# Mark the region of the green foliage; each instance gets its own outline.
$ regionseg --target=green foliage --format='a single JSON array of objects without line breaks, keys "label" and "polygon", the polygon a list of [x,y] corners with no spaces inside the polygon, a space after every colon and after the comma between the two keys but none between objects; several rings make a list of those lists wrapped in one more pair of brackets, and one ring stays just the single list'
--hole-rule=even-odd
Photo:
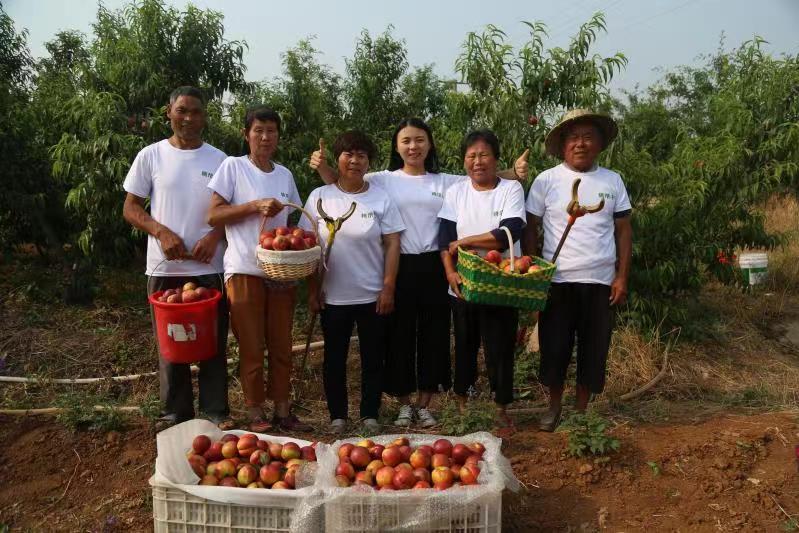
[{"label": "green foliage", "polygon": [[659,477],[661,473],[661,469],[659,464],[657,462],[653,461],[647,461],[647,463],[646,463],[650,468],[652,472],[654,477]]},{"label": "green foliage", "polygon": [[[61,396],[55,405],[63,409],[57,416],[58,421],[73,431],[84,430],[107,432],[113,430],[119,430],[123,428],[125,420],[124,415],[119,411],[104,397],[82,393],[68,393]],[[95,410],[95,406],[102,406],[103,410]]]},{"label": "green foliage", "polygon": [[560,426],[559,431],[568,431],[568,439],[567,452],[574,457],[582,457],[587,454],[598,455],[604,455],[613,451],[618,451],[620,447],[620,441],[607,433],[609,422],[594,411],[589,410],[584,413],[574,412]]},{"label": "green foliage", "polygon": [[461,414],[459,410],[457,401],[449,401],[443,404],[440,414],[439,420],[444,434],[453,435],[460,435],[480,431],[491,431],[494,425],[495,417],[495,406],[492,402],[482,399],[475,399],[468,402],[465,414]]}]

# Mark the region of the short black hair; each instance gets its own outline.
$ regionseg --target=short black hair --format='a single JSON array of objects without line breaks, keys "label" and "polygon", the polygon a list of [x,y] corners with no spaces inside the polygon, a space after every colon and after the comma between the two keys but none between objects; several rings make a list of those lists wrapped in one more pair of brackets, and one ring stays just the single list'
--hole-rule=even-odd
[{"label": "short black hair", "polygon": [[361,131],[357,130],[349,130],[339,135],[336,139],[333,145],[333,154],[337,160],[341,153],[347,151],[359,150],[366,152],[370,162],[374,160],[377,152],[375,145],[367,135]]},{"label": "short black hair", "polygon": [[499,140],[494,132],[489,129],[481,129],[473,131],[466,135],[461,145],[461,156],[463,159],[469,147],[480,141],[482,141],[489,145],[492,149],[494,156],[497,160],[500,158],[500,145]]},{"label": "short black hair", "polygon": [[403,168],[404,163],[397,149],[397,141],[399,133],[404,127],[412,127],[421,129],[426,132],[430,146],[429,150],[424,162],[424,168],[429,173],[439,173],[440,167],[436,148],[431,129],[428,124],[421,119],[413,117],[409,117],[402,120],[396,128],[392,137],[390,159],[388,169],[391,171]]},{"label": "short black hair", "polygon": [[193,86],[186,85],[175,88],[171,93],[169,99],[169,104],[174,104],[180,96],[186,96],[193,97],[197,99],[205,106],[206,102],[205,96],[201,89]]},{"label": "short black hair", "polygon": [[247,108],[244,119],[244,127],[246,132],[248,133],[254,121],[257,120],[264,122],[270,121],[276,124],[278,132],[279,134],[281,127],[281,119],[279,114],[270,107],[260,104],[262,105],[255,105]]}]

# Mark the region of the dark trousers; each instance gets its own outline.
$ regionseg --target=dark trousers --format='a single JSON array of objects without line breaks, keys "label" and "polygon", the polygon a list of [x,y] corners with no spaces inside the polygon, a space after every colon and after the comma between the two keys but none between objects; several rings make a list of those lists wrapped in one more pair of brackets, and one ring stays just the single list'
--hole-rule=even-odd
[{"label": "dark trousers", "polygon": [[466,395],[470,387],[476,382],[478,366],[477,356],[482,341],[489,381],[496,404],[507,405],[513,401],[513,383],[515,347],[518,322],[518,309],[510,307],[471,303],[450,296],[455,334],[455,374],[454,391],[461,396]]},{"label": "dark trousers", "polygon": [[[220,276],[214,274],[194,277],[172,276],[153,276],[148,279],[148,289],[150,293],[181,286],[190,280],[198,285],[219,290],[223,293],[218,305],[217,354],[212,358],[198,363],[199,407],[202,412],[212,415],[227,416],[229,412],[227,388],[227,373],[226,354],[229,319],[227,301]],[[172,364],[159,355],[159,373],[160,395],[163,414],[174,414],[179,422],[194,418],[193,394],[190,364]],[[155,321],[151,311],[151,317],[155,334]]]},{"label": "dark trousers", "polygon": [[388,350],[385,365],[384,391],[392,396],[404,396],[416,391],[437,392],[440,386],[444,391],[451,387],[450,334],[450,312],[447,290],[448,285],[439,252],[420,254],[401,254],[395,294],[395,310],[389,319]]},{"label": "dark trousers", "polygon": [[604,390],[607,357],[613,324],[613,314],[609,303],[610,287],[606,285],[585,283],[553,283],[550,288],[547,304],[539,319],[539,342],[541,357],[539,373],[539,381],[546,386],[562,386],[566,378],[568,367],[571,361],[576,335],[577,347],[576,383],[588,387],[591,393],[598,394]]},{"label": "dark trousers", "polygon": [[353,326],[357,324],[361,361],[361,388],[360,417],[365,418],[377,418],[381,400],[383,368],[386,346],[386,338],[388,319],[376,313],[376,302],[366,304],[344,305],[325,305],[320,314],[324,340],[323,383],[331,420],[348,418],[347,372],[347,359]]}]

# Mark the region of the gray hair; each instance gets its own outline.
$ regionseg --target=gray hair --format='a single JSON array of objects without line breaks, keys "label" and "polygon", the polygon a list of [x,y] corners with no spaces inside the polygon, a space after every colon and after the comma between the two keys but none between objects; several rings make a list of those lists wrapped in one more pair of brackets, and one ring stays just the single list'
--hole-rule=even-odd
[{"label": "gray hair", "polygon": [[169,104],[174,104],[177,99],[181,96],[188,96],[196,98],[205,106],[206,102],[205,96],[201,90],[196,87],[187,85],[178,87],[171,92],[169,100]]}]

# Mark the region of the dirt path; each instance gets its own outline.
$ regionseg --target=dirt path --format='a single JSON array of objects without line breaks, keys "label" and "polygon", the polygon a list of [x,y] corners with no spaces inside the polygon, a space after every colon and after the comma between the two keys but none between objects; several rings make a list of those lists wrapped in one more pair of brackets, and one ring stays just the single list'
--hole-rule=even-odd
[{"label": "dirt path", "polygon": [[[757,531],[777,531],[789,524],[785,513],[799,514],[799,479],[793,445],[799,442],[799,418],[796,414],[774,413],[749,416],[724,414],[696,424],[637,426],[622,425],[613,431],[622,443],[622,450],[605,463],[563,457],[565,435],[522,430],[503,446],[517,475],[527,488],[516,494],[504,494],[503,524],[506,531]],[[155,454],[154,437],[146,426],[134,426],[125,432],[100,435],[89,433],[73,434],[48,419],[0,419],[0,477],[0,523],[19,529],[70,531],[146,531],[152,528],[152,511],[147,480],[151,474]]]}]

